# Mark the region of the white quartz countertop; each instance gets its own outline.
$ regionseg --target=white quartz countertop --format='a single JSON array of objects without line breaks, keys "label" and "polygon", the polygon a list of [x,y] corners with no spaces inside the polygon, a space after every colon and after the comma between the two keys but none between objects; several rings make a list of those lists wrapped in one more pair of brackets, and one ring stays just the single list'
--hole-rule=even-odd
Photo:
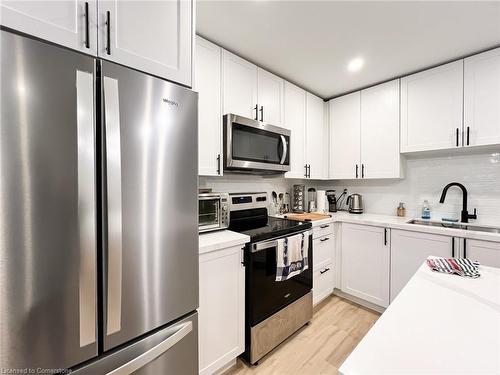
[{"label": "white quartz countertop", "polygon": [[203,233],[199,233],[199,252],[200,254],[213,251],[235,246],[242,245],[250,241],[250,236],[227,230],[218,231]]},{"label": "white quartz countertop", "polygon": [[500,269],[480,266],[481,278],[473,279],[433,272],[424,263],[339,369],[341,375],[361,374],[500,374]]},{"label": "white quartz countertop", "polygon": [[[364,213],[362,214],[353,214],[344,211],[334,213],[330,211],[331,218],[311,222],[315,226],[330,222],[349,223],[384,227],[412,231],[438,234],[463,238],[483,240],[487,241],[500,242],[500,234],[496,233],[482,232],[471,230],[466,230],[415,224],[411,224],[407,223],[414,218],[408,217],[402,217]],[[448,223],[437,220],[432,220],[445,225]],[[472,222],[468,224],[478,225],[482,225],[478,222]],[[283,215],[275,215],[278,217],[283,217]]]}]

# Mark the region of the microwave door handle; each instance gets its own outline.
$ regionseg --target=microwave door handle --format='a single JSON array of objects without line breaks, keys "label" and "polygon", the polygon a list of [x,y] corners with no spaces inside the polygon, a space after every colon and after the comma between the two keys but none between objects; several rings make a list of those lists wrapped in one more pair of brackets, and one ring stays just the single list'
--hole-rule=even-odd
[{"label": "microwave door handle", "polygon": [[281,156],[280,164],[284,164],[284,162],[285,162],[288,150],[286,139],[283,135],[280,135],[282,145],[283,149],[282,158]]}]

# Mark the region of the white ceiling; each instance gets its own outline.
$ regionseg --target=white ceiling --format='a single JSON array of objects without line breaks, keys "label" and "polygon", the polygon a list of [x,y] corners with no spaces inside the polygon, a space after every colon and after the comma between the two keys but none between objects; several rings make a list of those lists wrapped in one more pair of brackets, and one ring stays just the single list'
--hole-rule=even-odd
[{"label": "white ceiling", "polygon": [[[483,50],[500,45],[500,1],[486,2],[473,1],[461,2],[431,2],[403,1],[399,2],[315,1],[235,1],[221,1],[197,0],[197,33],[241,56],[324,98],[328,98]],[[361,71],[353,74],[347,70],[348,62],[355,57],[361,57],[366,61]]]}]

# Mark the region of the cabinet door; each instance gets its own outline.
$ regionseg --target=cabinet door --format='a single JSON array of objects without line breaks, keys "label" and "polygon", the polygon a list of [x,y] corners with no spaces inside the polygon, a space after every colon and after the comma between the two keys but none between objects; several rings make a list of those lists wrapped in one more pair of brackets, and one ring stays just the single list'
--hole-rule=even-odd
[{"label": "cabinet door", "polygon": [[[339,179],[351,179],[361,177],[360,170],[360,92],[357,92],[331,100],[329,104],[330,108],[329,114],[330,118],[330,167],[329,174],[330,178]],[[378,135],[376,143],[381,139]]]},{"label": "cabinet door", "polygon": [[250,63],[229,52],[224,50],[223,53],[223,83],[223,114],[231,113],[253,119],[257,119],[257,67]]},{"label": "cabinet door", "polygon": [[284,89],[284,127],[291,131],[290,150],[290,162],[291,170],[284,175],[288,178],[305,178],[305,173],[306,155],[305,148],[306,104],[306,92],[300,88],[288,82],[285,82]]},{"label": "cabinet door", "polygon": [[399,137],[399,80],[394,80],[387,83],[383,84],[361,91],[361,178],[399,178],[401,175]]},{"label": "cabinet door", "polygon": [[343,223],[341,240],[342,242],[342,274],[341,279],[342,291],[362,299],[383,307],[387,307],[389,303],[390,242],[388,229],[377,227]]},{"label": "cabinet door", "polygon": [[222,105],[221,101],[222,97],[221,92],[221,69],[222,49],[219,47],[198,36],[196,38],[196,50],[194,84],[194,89],[199,92],[198,111],[198,157],[199,175],[213,176],[222,175],[221,162],[222,148],[222,117],[221,110]]},{"label": "cabinet door", "polygon": [[434,150],[454,148],[462,145],[463,74],[463,61],[461,60],[405,77],[401,79],[401,152],[408,152]]},{"label": "cabinet door", "polygon": [[390,295],[391,303],[426,259],[430,256],[447,257],[458,256],[458,250],[457,254],[453,254],[452,247],[453,238],[446,236],[425,233],[397,230],[392,229],[391,232],[391,284]]},{"label": "cabinet door", "polygon": [[283,112],[284,80],[258,67],[258,96],[259,116],[259,120],[273,125],[282,126],[283,124]]},{"label": "cabinet door", "polygon": [[465,246],[466,251],[464,255],[468,258],[474,261],[479,261],[481,265],[493,267],[500,268],[500,243],[495,242],[467,239]]},{"label": "cabinet door", "polygon": [[86,53],[96,55],[97,51],[97,5],[95,0],[35,1],[1,0],[0,5],[0,20],[2,25],[36,37]]},{"label": "cabinet door", "polygon": [[324,112],[324,103],[322,99],[306,92],[306,158],[307,162],[310,166],[310,178],[317,179],[321,179],[328,178],[328,160],[327,156],[328,148],[328,130],[325,123]]},{"label": "cabinet door", "polygon": [[465,146],[500,144],[500,48],[493,50],[464,59],[464,116]]},{"label": "cabinet door", "polygon": [[193,29],[192,24],[192,0],[154,1],[140,1],[98,0],[98,33],[99,43],[98,56],[171,81],[191,86]]},{"label": "cabinet door", "polygon": [[199,352],[200,374],[213,374],[244,351],[244,339],[245,271],[242,263],[242,247],[234,247],[200,255],[199,284]]}]

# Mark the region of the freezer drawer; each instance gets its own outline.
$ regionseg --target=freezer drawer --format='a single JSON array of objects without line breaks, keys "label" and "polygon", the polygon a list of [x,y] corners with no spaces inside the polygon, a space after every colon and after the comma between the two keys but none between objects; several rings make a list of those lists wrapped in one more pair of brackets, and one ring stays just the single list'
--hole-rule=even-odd
[{"label": "freezer drawer", "polygon": [[163,329],[139,341],[72,372],[73,375],[124,375],[128,374],[141,375],[193,375],[198,374],[198,314],[196,312],[186,318]]}]

